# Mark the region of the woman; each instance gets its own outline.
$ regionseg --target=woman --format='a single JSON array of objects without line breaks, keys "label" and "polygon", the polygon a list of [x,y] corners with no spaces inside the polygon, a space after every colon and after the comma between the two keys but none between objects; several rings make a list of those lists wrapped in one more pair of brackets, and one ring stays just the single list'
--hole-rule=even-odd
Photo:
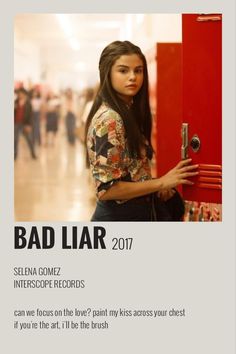
[{"label": "woman", "polygon": [[46,145],[54,145],[56,136],[58,130],[59,110],[60,106],[60,102],[59,97],[52,93],[49,93],[46,100]]},{"label": "woman", "polygon": [[39,146],[40,144],[41,146],[41,134],[40,119],[42,103],[41,95],[39,91],[37,91],[34,89],[31,94],[32,115],[33,125],[33,129],[32,134],[33,142],[34,146],[37,142]]},{"label": "woman", "polygon": [[65,106],[66,110],[65,117],[65,122],[67,135],[67,139],[70,144],[73,145],[75,144],[75,132],[76,118],[74,100],[74,95],[72,89],[71,90],[70,88],[66,90],[65,95]]},{"label": "woman", "polygon": [[23,134],[24,138],[25,138],[27,143],[30,150],[31,155],[33,159],[36,159],[35,151],[34,146],[32,140],[32,106],[29,98],[28,93],[22,86],[17,92],[17,97],[15,101],[14,110],[14,158],[16,161],[18,154],[18,147],[20,135]]},{"label": "woman", "polygon": [[140,48],[128,41],[115,41],[108,45],[101,54],[99,63],[100,81],[100,86],[93,105],[89,114],[86,126],[88,160],[95,182],[98,200],[92,221],[148,221],[155,220],[162,221],[181,220],[184,213],[184,206],[181,198],[175,188],[181,184],[193,184],[188,178],[196,175],[197,165],[190,165],[190,159],[182,161],[165,175],[159,178],[152,179],[150,167],[150,163],[153,153],[151,142],[151,117],[148,93],[148,77],[146,60]]}]

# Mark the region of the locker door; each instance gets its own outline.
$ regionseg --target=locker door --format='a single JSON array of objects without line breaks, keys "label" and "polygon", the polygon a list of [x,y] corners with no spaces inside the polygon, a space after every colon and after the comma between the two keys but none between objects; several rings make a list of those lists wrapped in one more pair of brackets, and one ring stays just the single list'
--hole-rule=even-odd
[{"label": "locker door", "polygon": [[181,134],[182,103],[181,55],[181,43],[157,43],[157,103],[156,126],[156,130],[157,148],[156,152],[157,166],[157,174],[159,177],[165,174],[177,164],[180,160]]},{"label": "locker door", "polygon": [[194,186],[183,186],[183,193],[184,199],[189,200],[218,203],[222,203],[222,20],[221,15],[215,14],[200,15],[194,14],[184,14],[182,17],[183,41],[182,43],[183,53],[183,129],[182,154],[192,158],[194,163],[199,163],[199,175],[193,179]]},{"label": "locker door", "polygon": [[181,139],[182,105],[182,88],[181,47],[182,43],[157,43],[146,55],[149,74],[149,92],[151,109],[153,118],[152,141],[153,147],[155,151],[153,171],[153,176],[161,176],[166,173],[178,163],[180,159]]},{"label": "locker door", "polygon": [[157,65],[156,61],[157,57],[156,49],[156,45],[153,47],[147,52],[145,54],[147,62],[148,73],[149,77],[149,99],[152,117],[152,135],[151,137],[153,149],[154,149],[155,153],[152,160],[152,175],[153,177],[157,177],[157,170],[156,166],[157,162],[156,160],[157,140],[156,121],[157,99]]}]

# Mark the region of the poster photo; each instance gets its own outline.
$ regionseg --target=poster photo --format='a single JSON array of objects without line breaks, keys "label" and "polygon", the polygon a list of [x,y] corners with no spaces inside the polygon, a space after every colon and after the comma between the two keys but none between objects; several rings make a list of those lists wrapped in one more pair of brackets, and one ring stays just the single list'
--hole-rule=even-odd
[{"label": "poster photo", "polygon": [[50,4],[44,1],[36,3],[10,1],[1,19],[3,30],[1,34],[1,64],[2,90],[0,95],[1,123],[1,187],[2,281],[3,307],[2,334],[5,354],[56,353],[130,353],[233,354],[235,350],[235,73],[235,3],[192,1],[146,2],[137,6],[122,2],[107,5],[103,0],[96,4],[91,1],[84,3],[71,1]]}]

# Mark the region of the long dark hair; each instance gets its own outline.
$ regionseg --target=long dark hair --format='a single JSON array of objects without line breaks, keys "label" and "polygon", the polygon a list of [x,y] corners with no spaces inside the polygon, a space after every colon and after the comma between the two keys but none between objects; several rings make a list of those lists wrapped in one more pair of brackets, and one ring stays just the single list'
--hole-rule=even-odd
[{"label": "long dark hair", "polygon": [[[87,119],[85,130],[86,137],[92,119],[102,102],[105,102],[120,115],[123,121],[126,133],[127,141],[130,154],[133,157],[140,157],[141,151],[140,153],[141,148],[144,144],[144,137],[148,142],[151,147],[151,130],[152,122],[149,102],[148,81],[148,76],[146,59],[139,47],[128,41],[115,41],[111,43],[102,51],[99,62],[100,86]],[[117,59],[123,55],[130,55],[133,54],[137,54],[141,59],[143,63],[143,83],[141,88],[137,94],[133,98],[133,103],[129,109],[124,101],[120,98],[112,87],[110,75],[112,67]]]}]

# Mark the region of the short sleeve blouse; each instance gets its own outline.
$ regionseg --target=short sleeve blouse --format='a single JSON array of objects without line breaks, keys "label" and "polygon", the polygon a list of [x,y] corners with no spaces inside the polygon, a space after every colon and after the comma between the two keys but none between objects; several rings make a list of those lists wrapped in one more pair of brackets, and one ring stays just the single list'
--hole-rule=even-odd
[{"label": "short sleeve blouse", "polygon": [[94,179],[98,198],[99,198],[116,182],[120,180],[133,182],[151,179],[150,161],[148,158],[147,153],[142,154],[141,158],[132,158],[129,153],[123,121],[119,114],[104,103],[103,103],[94,116],[88,129],[87,142],[88,153],[91,171]]}]

